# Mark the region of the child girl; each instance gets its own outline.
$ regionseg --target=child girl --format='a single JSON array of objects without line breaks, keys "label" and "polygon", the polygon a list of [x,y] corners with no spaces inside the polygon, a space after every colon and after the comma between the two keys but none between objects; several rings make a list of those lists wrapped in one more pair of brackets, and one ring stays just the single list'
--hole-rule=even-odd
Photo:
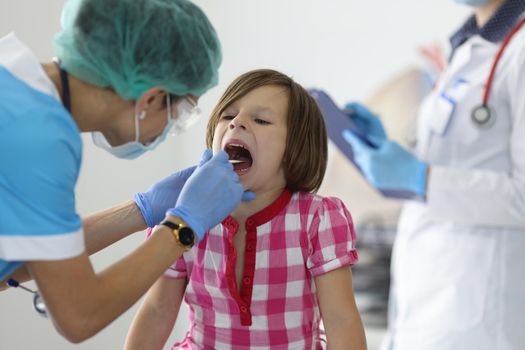
[{"label": "child girl", "polygon": [[354,299],[350,266],[356,262],[355,235],[351,217],[343,203],[338,198],[326,198],[313,194],[320,186],[325,172],[327,156],[327,136],[322,116],[315,102],[301,86],[285,75],[272,70],[256,70],[241,75],[227,89],[215,108],[208,123],[206,141],[213,151],[225,150],[245,189],[256,193],[256,200],[241,203],[222,223],[210,230],[203,240],[186,253],[152,287],[133,322],[126,343],[126,349],[162,349],[173,328],[183,296],[190,309],[189,328],[186,338],[171,349],[323,349],[324,335],[320,325],[322,319],[329,349],[366,349],[366,343],[362,324]]}]

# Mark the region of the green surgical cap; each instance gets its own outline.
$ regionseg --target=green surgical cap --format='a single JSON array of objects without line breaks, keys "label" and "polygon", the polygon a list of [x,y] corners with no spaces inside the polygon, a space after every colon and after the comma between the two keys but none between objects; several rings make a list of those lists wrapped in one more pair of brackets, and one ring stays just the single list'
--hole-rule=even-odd
[{"label": "green surgical cap", "polygon": [[111,88],[126,100],[137,99],[147,90],[153,87],[160,87],[172,94],[180,96],[190,94],[199,96],[218,83],[218,68],[222,60],[220,44],[214,28],[200,8],[186,0],[67,0],[62,15],[62,31],[57,34],[54,40],[55,52],[64,68],[79,79],[102,88]]}]

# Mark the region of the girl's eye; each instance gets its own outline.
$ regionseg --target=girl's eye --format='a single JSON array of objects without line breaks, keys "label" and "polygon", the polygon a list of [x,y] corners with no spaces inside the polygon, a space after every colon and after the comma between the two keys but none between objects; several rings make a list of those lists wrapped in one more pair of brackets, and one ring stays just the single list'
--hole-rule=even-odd
[{"label": "girl's eye", "polygon": [[222,114],[221,119],[227,120],[231,120],[235,118],[234,117],[233,115],[223,115]]},{"label": "girl's eye", "polygon": [[266,125],[267,125],[271,123],[267,121],[259,118],[256,118],[255,121],[257,124]]}]

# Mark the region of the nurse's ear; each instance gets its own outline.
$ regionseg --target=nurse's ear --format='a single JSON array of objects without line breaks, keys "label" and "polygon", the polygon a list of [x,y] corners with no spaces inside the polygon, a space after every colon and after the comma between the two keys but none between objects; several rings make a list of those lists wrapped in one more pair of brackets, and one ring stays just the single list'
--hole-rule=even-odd
[{"label": "nurse's ear", "polygon": [[145,91],[140,98],[136,101],[136,105],[137,113],[142,113],[148,111],[149,108],[155,110],[164,108],[165,104],[166,94],[164,90],[158,87],[154,87]]}]

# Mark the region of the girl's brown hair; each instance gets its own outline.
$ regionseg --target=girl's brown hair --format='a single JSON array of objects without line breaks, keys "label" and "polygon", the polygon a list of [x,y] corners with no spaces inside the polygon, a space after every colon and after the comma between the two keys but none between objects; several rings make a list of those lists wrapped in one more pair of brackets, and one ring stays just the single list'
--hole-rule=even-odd
[{"label": "girl's brown hair", "polygon": [[322,115],[315,101],[304,88],[282,73],[268,69],[262,69],[246,72],[233,81],[226,90],[213,110],[207,126],[206,143],[208,148],[212,148],[214,132],[224,110],[233,103],[256,88],[268,85],[275,85],[285,87],[289,93],[289,99],[287,119],[287,134],[286,147],[283,159],[283,166],[288,189],[293,192],[298,191],[314,192],[318,190],[322,182],[325,173],[327,161],[327,133]]}]

